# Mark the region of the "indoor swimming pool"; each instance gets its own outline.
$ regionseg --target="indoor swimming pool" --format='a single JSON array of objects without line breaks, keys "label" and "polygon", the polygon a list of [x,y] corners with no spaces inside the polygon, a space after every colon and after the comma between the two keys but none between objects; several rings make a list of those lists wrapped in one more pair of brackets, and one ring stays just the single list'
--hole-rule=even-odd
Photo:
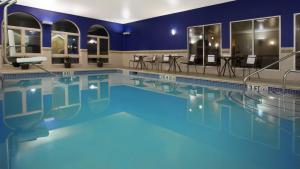
[{"label": "indoor swimming pool", "polygon": [[275,92],[246,92],[236,89],[181,83],[172,80],[163,80],[125,75],[118,73],[110,73],[56,78],[34,78],[5,80],[0,97],[0,169],[169,169],[300,169],[300,96],[288,94],[284,97]]}]

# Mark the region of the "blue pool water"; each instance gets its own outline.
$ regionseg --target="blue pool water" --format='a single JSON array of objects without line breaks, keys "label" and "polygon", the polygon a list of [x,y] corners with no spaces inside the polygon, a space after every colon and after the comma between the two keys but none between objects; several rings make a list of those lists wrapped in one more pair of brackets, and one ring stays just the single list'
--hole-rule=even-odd
[{"label": "blue pool water", "polygon": [[240,91],[200,86],[125,76],[120,74],[109,74],[105,75],[86,75],[77,77],[56,79],[50,78],[23,80],[6,80],[0,98],[1,102],[0,107],[1,114],[0,129],[0,169],[166,169],[300,169],[300,99],[294,96],[289,96],[284,100],[279,99],[275,93],[262,94],[252,93],[244,94]]}]

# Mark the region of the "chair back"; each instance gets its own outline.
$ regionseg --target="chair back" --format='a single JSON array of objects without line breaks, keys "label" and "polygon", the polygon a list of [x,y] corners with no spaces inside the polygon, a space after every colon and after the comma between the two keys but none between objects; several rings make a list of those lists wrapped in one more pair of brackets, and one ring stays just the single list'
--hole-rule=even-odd
[{"label": "chair back", "polygon": [[207,62],[210,63],[215,63],[216,62],[216,58],[215,55],[208,55],[208,59]]},{"label": "chair back", "polygon": [[156,61],[157,56],[155,54],[152,58],[152,61]]},{"label": "chair back", "polygon": [[136,55],[134,57],[134,61],[139,61],[140,57]]},{"label": "chair back", "polygon": [[169,62],[170,60],[170,56],[166,55],[163,55],[163,61],[165,62]]},{"label": "chair back", "polygon": [[195,55],[191,55],[189,59],[189,62],[195,62],[195,58],[196,56]]},{"label": "chair back", "polygon": [[256,61],[256,55],[248,55],[247,60],[246,64],[247,63],[249,65],[254,65]]}]

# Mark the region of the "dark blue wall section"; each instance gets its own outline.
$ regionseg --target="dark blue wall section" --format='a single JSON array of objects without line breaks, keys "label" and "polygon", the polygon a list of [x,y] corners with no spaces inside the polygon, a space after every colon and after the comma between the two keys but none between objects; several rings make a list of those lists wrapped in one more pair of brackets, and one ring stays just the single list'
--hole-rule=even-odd
[{"label": "dark blue wall section", "polygon": [[[126,24],[124,29],[131,32],[131,35],[125,37],[123,42],[124,50],[157,50],[180,49],[187,49],[187,38],[186,31],[188,26],[202,25],[216,23],[222,23],[222,40],[223,48],[230,48],[230,21],[242,20],[262,17],[275,16],[281,15],[282,33],[282,47],[293,47],[293,19],[294,13],[300,13],[300,1],[296,0],[238,0],[233,2],[202,8],[179,13],[149,19]],[[172,28],[177,29],[177,36],[171,36],[170,32]]]},{"label": "dark blue wall section", "polygon": [[[47,21],[54,22],[61,19],[67,19],[72,21],[77,24],[80,29],[81,35],[81,48],[86,50],[86,37],[88,28],[95,24],[100,24],[107,28],[110,34],[111,40],[111,50],[160,50],[183,49],[187,49],[187,35],[186,33],[187,27],[192,26],[216,23],[222,23],[222,44],[223,48],[230,48],[230,21],[233,21],[249,19],[272,16],[281,16],[281,22],[282,28],[281,33],[282,47],[293,47],[293,19],[294,13],[300,13],[300,0],[238,0],[236,1],[188,11],[139,21],[123,25],[121,24],[104,21],[66,14],[17,5],[11,7],[10,12],[24,12],[29,13],[36,17],[40,22]],[[43,25],[43,47],[51,47],[51,26],[47,25]],[[170,32],[173,28],[177,30],[177,35],[172,37]],[[121,35],[123,31],[127,31],[131,32],[131,35],[125,36]]]},{"label": "dark blue wall section", "polygon": [[[80,45],[82,49],[86,49],[87,43],[87,32],[90,27],[91,26],[95,24],[99,24],[105,27],[109,32],[111,40],[111,46],[110,46],[112,50],[122,50],[122,39],[123,25],[121,24],[110,22],[93,19],[89,18],[66,14],[60,13],[44,10],[33,8],[19,5],[15,5],[10,8],[9,13],[16,12],[25,12],[30,14],[37,18],[40,22],[41,23],[44,21],[53,22],[53,23],[61,19],[67,19],[76,23],[80,30],[81,36],[81,45]],[[47,25],[43,25],[43,46],[46,47],[51,47],[51,26]],[[2,19],[2,14],[3,8],[1,8],[1,21]]]}]

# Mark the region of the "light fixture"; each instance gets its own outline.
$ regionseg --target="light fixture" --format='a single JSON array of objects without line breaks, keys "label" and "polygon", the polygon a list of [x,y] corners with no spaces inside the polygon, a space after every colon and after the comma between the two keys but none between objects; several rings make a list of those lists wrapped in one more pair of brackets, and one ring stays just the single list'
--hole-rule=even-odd
[{"label": "light fixture", "polygon": [[275,41],[274,40],[270,40],[272,41],[269,41],[269,45],[274,46],[275,45]]},{"label": "light fixture", "polygon": [[171,29],[171,35],[174,36],[178,33],[177,32],[176,29],[172,28],[174,29]]},{"label": "light fixture", "polygon": [[215,39],[212,35],[211,39],[214,40]]},{"label": "light fixture", "polygon": [[123,34],[124,36],[132,34],[128,31],[125,32],[123,32]]},{"label": "light fixture", "polygon": [[122,17],[125,19],[129,19],[130,17],[130,10],[128,8],[124,8],[122,12]]},{"label": "light fixture", "polygon": [[191,39],[190,43],[193,44],[197,43],[196,42],[196,40],[192,39]]},{"label": "light fixture", "polygon": [[216,43],[215,46],[215,48],[218,48],[219,47],[219,43]]},{"label": "light fixture", "polygon": [[47,25],[52,26],[53,24],[53,22],[49,21],[42,21],[43,26],[44,25]]},{"label": "light fixture", "polygon": [[204,106],[200,105],[197,107],[201,110],[204,108],[202,107]]},{"label": "light fixture", "polygon": [[192,109],[190,107],[189,112],[192,112]]},{"label": "light fixture", "polygon": [[97,44],[97,41],[93,39],[91,39],[87,42],[90,44]]},{"label": "light fixture", "polygon": [[203,39],[203,35],[201,35],[200,34],[199,39]]},{"label": "light fixture", "polygon": [[209,44],[210,48],[212,45],[210,41]]}]

